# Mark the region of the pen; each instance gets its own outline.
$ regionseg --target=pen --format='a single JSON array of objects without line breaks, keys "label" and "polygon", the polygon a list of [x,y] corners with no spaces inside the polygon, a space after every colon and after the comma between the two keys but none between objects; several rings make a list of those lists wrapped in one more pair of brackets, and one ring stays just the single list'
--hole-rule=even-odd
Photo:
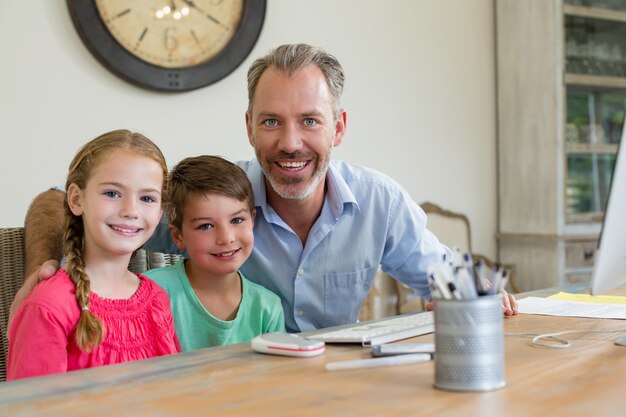
[{"label": "pen", "polygon": [[499,292],[503,290],[505,290],[505,288],[508,282],[509,278],[509,276],[508,271],[504,269],[502,272],[502,275],[498,291]]},{"label": "pen", "polygon": [[351,369],[367,368],[376,367],[409,364],[423,362],[427,362],[432,359],[432,355],[428,353],[416,353],[414,354],[409,354],[392,356],[376,358],[372,358],[355,360],[336,362],[327,363],[325,367],[329,371]]},{"label": "pen", "polygon": [[485,283],[486,281],[484,267],[484,263],[482,259],[478,259],[474,265],[474,274],[475,285],[478,295],[486,295],[489,291],[484,287],[486,287]]},{"label": "pen", "polygon": [[449,282],[448,285],[450,292],[454,299],[461,300],[463,297],[461,293],[454,283],[453,282]]},{"label": "pen", "polygon": [[503,268],[500,263],[495,262],[494,267],[492,274],[491,283],[491,288],[489,289],[489,293],[492,294],[496,294],[499,292],[500,288],[500,282],[502,278],[502,274]]},{"label": "pen", "polygon": [[440,272],[442,265],[434,265],[430,270],[430,274],[434,283],[438,289],[441,297],[445,299],[451,299],[452,297],[448,283],[449,281],[445,277],[444,278]]},{"label": "pen", "polygon": [[468,252],[467,252],[463,254],[463,257],[464,265],[467,269],[467,270],[471,272],[472,271],[473,261],[471,254]]},{"label": "pen", "polygon": [[428,281],[431,294],[431,298],[442,298],[442,294],[439,290],[437,283],[433,274],[432,273],[428,275]]},{"label": "pen", "polygon": [[465,266],[461,266],[456,268],[455,273],[456,280],[458,288],[461,294],[463,299],[476,298],[478,295],[472,273],[471,262],[469,267]]}]

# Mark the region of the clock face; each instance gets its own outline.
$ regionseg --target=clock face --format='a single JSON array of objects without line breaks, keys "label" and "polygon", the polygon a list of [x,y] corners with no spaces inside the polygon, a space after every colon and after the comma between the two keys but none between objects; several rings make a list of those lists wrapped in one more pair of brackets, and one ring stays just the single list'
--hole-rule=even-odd
[{"label": "clock face", "polygon": [[95,0],[100,17],[117,42],[132,54],[145,61],[154,65],[166,68],[183,68],[200,64],[209,60],[221,52],[232,39],[241,20],[243,12],[243,0],[180,0],[158,1]]},{"label": "clock face", "polygon": [[265,14],[267,0],[66,0],[74,24],[82,40],[96,58],[111,71],[130,82],[146,88],[163,91],[186,91],[205,86],[221,79],[237,68],[250,52],[259,37]]}]

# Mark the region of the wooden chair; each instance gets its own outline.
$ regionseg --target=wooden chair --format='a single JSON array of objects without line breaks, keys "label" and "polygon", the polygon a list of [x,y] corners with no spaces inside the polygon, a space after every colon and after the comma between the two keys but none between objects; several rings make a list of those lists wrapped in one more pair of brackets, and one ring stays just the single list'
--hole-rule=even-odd
[{"label": "wooden chair", "polygon": [[[365,321],[401,314],[400,308],[399,295],[397,288],[397,281],[389,275],[379,270],[376,275],[371,289],[362,306],[358,317],[359,321]],[[424,307],[424,303],[418,302],[411,305],[411,312],[416,311],[421,311]],[[405,287],[410,291],[412,291],[409,287]]]}]

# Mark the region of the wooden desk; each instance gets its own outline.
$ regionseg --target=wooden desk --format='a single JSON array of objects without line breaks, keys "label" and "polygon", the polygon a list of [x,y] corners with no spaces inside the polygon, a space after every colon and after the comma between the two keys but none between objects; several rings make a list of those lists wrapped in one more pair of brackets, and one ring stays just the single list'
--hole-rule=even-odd
[{"label": "wooden desk", "polygon": [[[451,416],[590,416],[626,416],[626,348],[611,343],[617,334],[589,333],[568,335],[574,346],[564,350],[536,348],[530,345],[530,337],[507,336],[505,340],[506,374],[507,386],[501,390],[484,393],[457,393],[438,390],[433,387],[434,363],[330,372],[323,369],[326,362],[370,357],[368,348],[330,345],[322,356],[311,358],[294,358],[257,354],[247,345],[226,346],[147,360],[7,383],[0,385],[0,416],[186,416],[195,417],[207,415],[228,416],[260,415],[285,416],[402,416],[406,415]],[[626,329],[625,321],[522,315],[505,319],[505,333],[541,333],[572,329]],[[432,341],[433,334],[413,339],[415,341]]]}]

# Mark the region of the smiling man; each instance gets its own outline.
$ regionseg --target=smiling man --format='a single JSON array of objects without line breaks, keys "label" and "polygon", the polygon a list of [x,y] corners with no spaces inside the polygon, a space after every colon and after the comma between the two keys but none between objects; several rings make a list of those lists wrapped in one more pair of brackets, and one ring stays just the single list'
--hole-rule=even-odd
[{"label": "smiling man", "polygon": [[[248,108],[245,117],[249,142],[255,149],[256,159],[237,163],[246,171],[254,190],[256,214],[254,230],[255,244],[251,255],[241,268],[245,276],[269,289],[280,296],[285,313],[286,329],[296,332],[355,322],[379,268],[416,290],[419,295],[430,298],[427,280],[428,265],[441,260],[444,253],[449,252],[426,227],[426,216],[404,188],[382,173],[331,158],[332,149],[342,143],[346,130],[346,111],[339,105],[344,83],[344,71],[336,58],[319,48],[304,44],[281,45],[253,63],[248,72]],[[55,243],[54,203],[61,207],[62,192],[49,191],[39,196],[32,205],[26,220],[27,271],[35,278],[39,264],[55,255]],[[177,249],[171,243],[167,226],[163,224],[144,248],[168,253]],[[505,294],[503,298],[504,315],[516,314],[515,298]],[[22,293],[37,279],[29,277]],[[39,276],[45,276],[47,268],[41,268]]]},{"label": "smiling man", "polygon": [[[291,331],[304,331],[335,325],[355,322],[362,304],[372,285],[379,266],[395,278],[414,288],[419,295],[430,298],[425,274],[429,265],[442,259],[443,254],[449,251],[426,227],[426,215],[398,183],[381,173],[331,158],[333,148],[341,144],[346,131],[347,113],[339,104],[344,84],[343,69],[335,57],[319,48],[303,44],[292,44],[278,47],[253,63],[248,73],[248,107],[246,123],[249,142],[255,148],[256,160],[238,163],[247,173],[253,185],[257,212],[255,223],[255,247],[251,256],[242,268],[245,273],[280,296],[285,310],[286,327]],[[512,297],[503,297],[506,314],[514,314],[515,301]]]}]

